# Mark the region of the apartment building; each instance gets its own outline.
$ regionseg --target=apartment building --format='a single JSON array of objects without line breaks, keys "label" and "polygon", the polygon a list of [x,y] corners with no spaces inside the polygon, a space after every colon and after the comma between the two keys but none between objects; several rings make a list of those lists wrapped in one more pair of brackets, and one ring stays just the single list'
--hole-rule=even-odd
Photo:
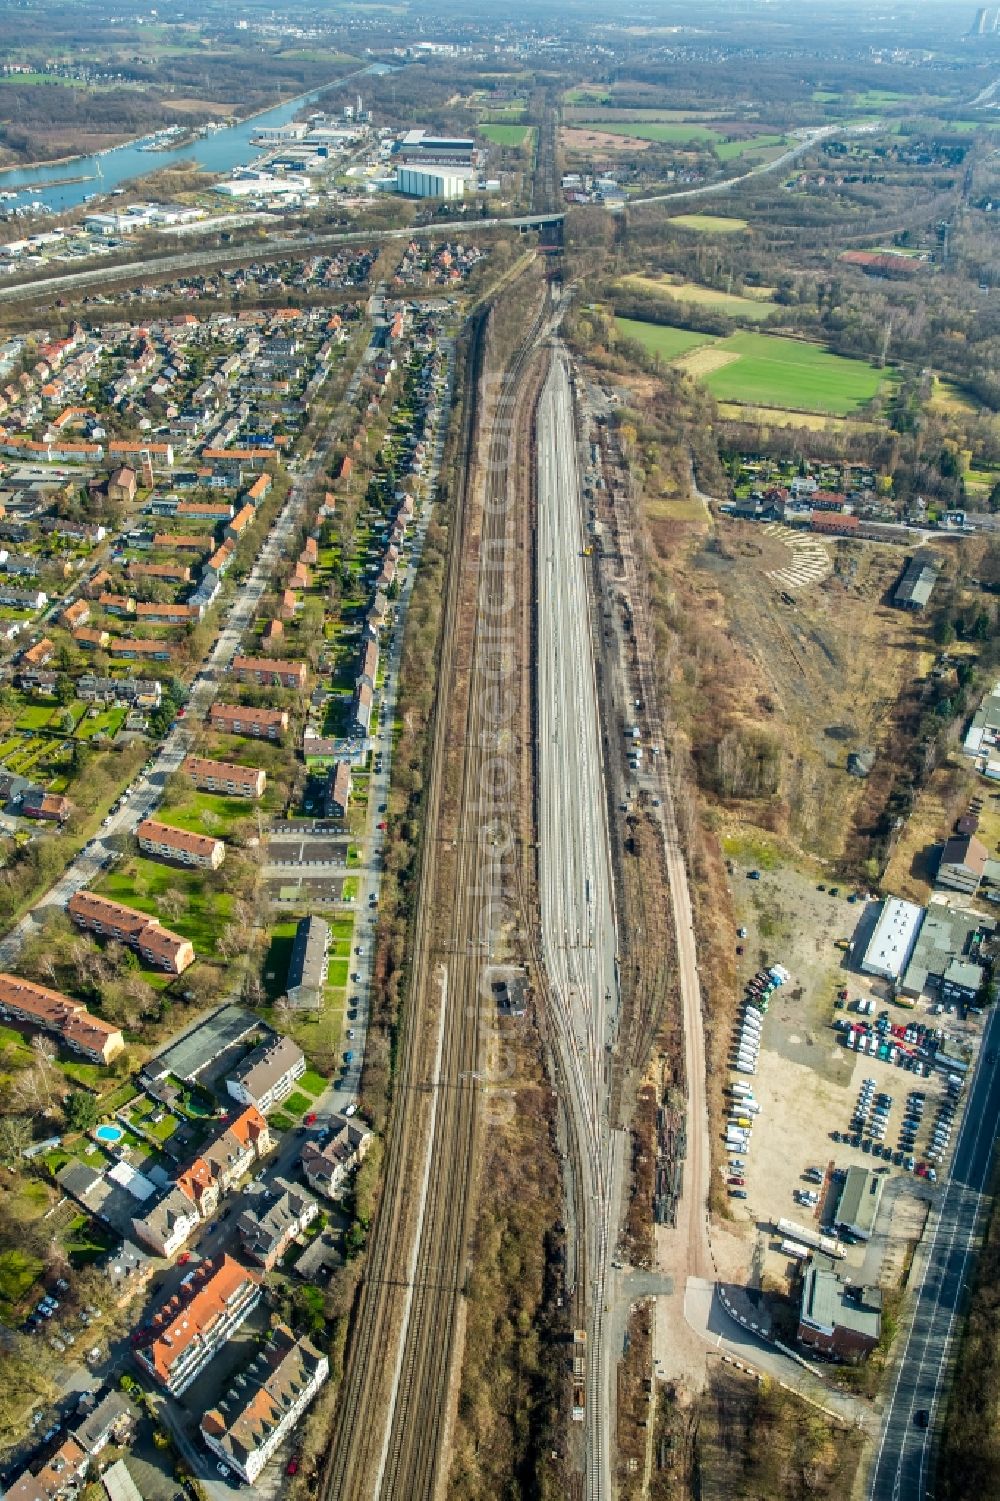
[{"label": "apartment building", "polygon": [[133,1353],[139,1366],[172,1395],[179,1398],[259,1303],[262,1291],[262,1277],[225,1254],[215,1259],[207,1258],[184,1278],[177,1292],[161,1306],[141,1331]]},{"label": "apartment building", "polygon": [[252,1486],[279,1446],[295,1426],[328,1375],[328,1361],[307,1338],[296,1339],[289,1327],[279,1323],[271,1331],[266,1345],[255,1351],[252,1361],[237,1372],[228,1391],[201,1419],[201,1435],[207,1447],[246,1483]]},{"label": "apartment building", "polygon": [[232,663],[232,673],[237,682],[259,686],[274,686],[303,691],[306,685],[308,673],[307,665],[303,662],[284,661],[276,659],[235,656]]},{"label": "apartment building", "polygon": [[282,1178],[276,1176],[271,1186],[273,1196],[265,1207],[256,1205],[241,1214],[237,1223],[243,1254],[270,1272],[290,1245],[319,1214],[319,1204],[313,1196]]},{"label": "apartment building", "polygon": [[274,1107],[290,1093],[296,1081],[304,1074],[306,1066],[304,1054],[290,1037],[280,1037],[263,1044],[249,1055],[226,1082],[227,1093],[234,1099],[244,1104],[253,1105],[263,1113]]},{"label": "apartment building", "polygon": [[340,760],[331,768],[324,794],[324,813],[326,817],[342,819],[347,816],[352,787],[352,764],[346,760]]},{"label": "apartment building", "polygon": [[288,727],[289,719],[287,711],[262,709],[217,703],[211,705],[209,720],[211,728],[226,733],[249,738],[279,740]]},{"label": "apartment building", "polygon": [[182,763],[182,769],[192,780],[199,789],[222,795],[255,799],[262,795],[266,785],[266,773],[261,769],[235,763],[221,762],[190,755]]},{"label": "apartment building", "polygon": [[84,929],[129,945],[153,966],[177,974],[181,973],[194,961],[194,950],[190,941],[161,926],[158,919],[89,891],[78,891],[69,899],[67,910],[72,919]]},{"label": "apartment building", "polygon": [[94,1062],[107,1063],[124,1049],[124,1041],[120,1029],[90,1014],[82,1004],[60,993],[10,974],[0,974],[0,1015],[34,1025],[56,1037],[69,1048]]},{"label": "apartment building", "polygon": [[225,845],[222,840],[176,828],[152,819],[145,819],[137,827],[136,836],[141,851],[154,858],[174,861],[199,869],[217,869],[225,860]]}]

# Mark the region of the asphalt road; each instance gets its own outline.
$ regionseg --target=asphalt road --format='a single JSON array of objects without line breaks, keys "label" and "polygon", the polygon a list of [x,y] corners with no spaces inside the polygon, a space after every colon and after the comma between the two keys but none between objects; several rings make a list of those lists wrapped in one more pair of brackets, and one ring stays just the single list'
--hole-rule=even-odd
[{"label": "asphalt road", "polygon": [[950,1176],[939,1192],[937,1215],[925,1234],[926,1257],[910,1322],[902,1339],[895,1376],[870,1481],[870,1501],[919,1501],[933,1494],[935,1427],[944,1415],[940,1405],[946,1389],[948,1366],[974,1266],[974,1241],[987,1203],[985,1192],[991,1175],[1000,1105],[1000,1070],[987,1056],[1000,1047],[1000,1018],[994,1007],[987,1018],[980,1054],[963,1117]]},{"label": "asphalt road", "polygon": [[73,290],[189,271],[201,273],[248,261],[266,263],[296,255],[316,255],[326,249],[348,244],[365,244],[428,238],[437,240],[455,234],[466,236],[471,231],[505,227],[529,229],[562,221],[564,213],[551,213],[480,219],[471,217],[394,229],[366,229],[329,233],[315,233],[272,239],[246,246],[233,245],[221,250],[203,249],[159,255],[123,263],[49,276],[37,276],[34,280],[0,286],[0,302],[32,301]]},{"label": "asphalt road", "polygon": [[608,1113],[610,1025],[617,1012],[616,935],[594,657],[585,567],[581,497],[572,402],[564,352],[557,348],[539,404],[537,424],[538,472],[538,632],[537,661],[539,869],[542,947],[550,984],[553,1030],[566,1086],[565,1106],[581,1169],[582,1201],[575,1208],[583,1220],[588,1298],[588,1351],[586,1397],[587,1501],[611,1497],[611,1392],[609,1346],[604,1324],[609,1295],[609,1251],[615,1198]]},{"label": "asphalt road", "polygon": [[849,126],[834,125],[801,131],[802,139],[795,145],[770,162],[763,163],[747,172],[735,177],[689,189],[682,189],[672,193],[632,199],[629,204],[631,210],[648,203],[659,203],[708,197],[727,192],[735,187],[756,177],[780,171],[822,140],[837,136],[871,134],[879,129],[878,122],[869,122],[864,124]]}]

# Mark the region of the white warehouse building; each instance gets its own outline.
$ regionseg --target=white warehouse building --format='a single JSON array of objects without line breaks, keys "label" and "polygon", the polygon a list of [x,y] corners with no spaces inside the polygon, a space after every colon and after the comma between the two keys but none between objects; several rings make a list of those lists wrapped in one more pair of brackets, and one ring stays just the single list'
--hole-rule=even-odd
[{"label": "white warehouse building", "polygon": [[909,962],[925,915],[922,907],[895,897],[888,897],[885,902],[860,966],[863,972],[893,981],[897,981]]},{"label": "white warehouse building", "polygon": [[440,168],[399,166],[396,173],[396,192],[416,197],[452,199],[463,197],[466,183],[473,174],[471,169],[445,165]]}]

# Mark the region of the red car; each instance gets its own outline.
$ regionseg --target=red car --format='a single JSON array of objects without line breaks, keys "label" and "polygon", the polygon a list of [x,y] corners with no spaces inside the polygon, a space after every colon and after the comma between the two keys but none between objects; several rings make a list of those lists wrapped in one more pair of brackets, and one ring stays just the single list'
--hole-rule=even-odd
[{"label": "red car", "polygon": [[304,1123],[311,1126],[316,1123],[317,1117],[316,1112],[308,1112],[304,1118]]},{"label": "red car", "polygon": [[300,1461],[297,1456],[293,1456],[289,1461],[286,1470],[286,1475],[293,1476],[299,1471]]},{"label": "red car", "polygon": [[745,1179],[740,1176],[731,1176],[727,1178],[727,1184],[740,1187],[745,1186]]},{"label": "red car", "polygon": [[178,1265],[185,1265],[190,1261],[191,1255],[190,1251],[184,1251],[178,1258]]},{"label": "red car", "polygon": [[385,831],[387,827],[387,824],[385,820],[378,822],[377,826],[378,830]]},{"label": "red car", "polygon": [[927,1177],[928,1165],[924,1162],[919,1162],[916,1166],[915,1171],[916,1175],[922,1177]]}]

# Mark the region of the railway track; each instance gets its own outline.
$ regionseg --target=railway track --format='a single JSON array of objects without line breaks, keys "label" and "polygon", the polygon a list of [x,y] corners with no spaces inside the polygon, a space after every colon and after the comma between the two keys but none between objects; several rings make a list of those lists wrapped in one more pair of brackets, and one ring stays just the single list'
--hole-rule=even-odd
[{"label": "railway track", "polygon": [[[490,723],[491,632],[477,627],[496,620],[504,609],[505,573],[483,560],[503,558],[508,545],[506,509],[510,434],[524,376],[543,323],[540,311],[508,366],[490,422],[484,465],[475,462],[487,320],[483,311],[473,332],[474,364],[462,442],[464,477],[448,569],[415,929],[413,975],[387,1150],[385,1182],[362,1286],[333,1442],[318,1494],[327,1501],[431,1501],[441,1478],[457,1322],[472,1226],[480,1089],[493,1003],[483,977],[497,930],[496,893],[480,879],[489,832],[481,811],[496,735]],[[412,1193],[415,1167],[422,1192]]]}]

